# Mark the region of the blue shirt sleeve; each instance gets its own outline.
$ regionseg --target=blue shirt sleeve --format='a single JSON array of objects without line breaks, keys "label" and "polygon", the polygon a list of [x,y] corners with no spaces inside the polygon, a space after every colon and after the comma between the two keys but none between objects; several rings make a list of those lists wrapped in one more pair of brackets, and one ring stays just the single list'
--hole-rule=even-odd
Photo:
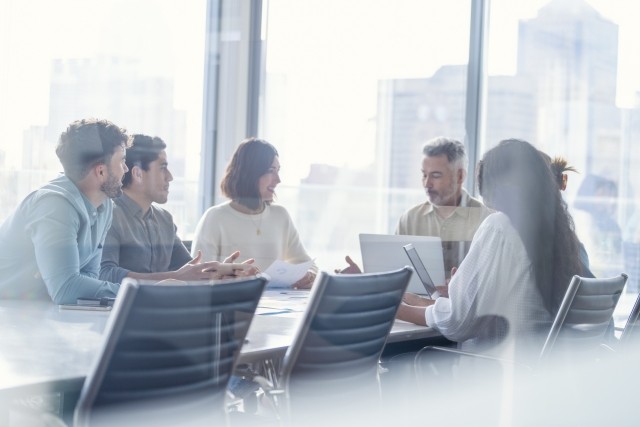
[{"label": "blue shirt sleeve", "polygon": [[82,224],[82,219],[78,211],[66,200],[60,197],[47,197],[34,205],[31,218],[26,227],[31,237],[34,246],[37,266],[51,298],[56,304],[75,304],[78,297],[115,297],[119,288],[118,284],[97,279],[103,242],[98,241],[98,236],[94,241],[95,247],[80,247],[78,243],[78,237],[82,227],[88,232],[92,231],[89,224]]}]

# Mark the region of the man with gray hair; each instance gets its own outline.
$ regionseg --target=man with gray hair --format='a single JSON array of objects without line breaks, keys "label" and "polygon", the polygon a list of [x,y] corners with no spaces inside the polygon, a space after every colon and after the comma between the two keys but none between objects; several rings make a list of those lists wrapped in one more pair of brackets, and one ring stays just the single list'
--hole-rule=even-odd
[{"label": "man with gray hair", "polygon": [[[492,211],[482,204],[479,200],[472,198],[462,186],[467,174],[468,160],[464,146],[459,140],[443,137],[438,137],[427,142],[423,148],[422,171],[422,184],[425,189],[428,200],[407,210],[400,218],[395,233],[401,235],[435,236],[442,239],[444,263],[446,277],[450,279],[451,269],[458,266],[466,254],[474,234],[482,222]],[[350,273],[360,273],[359,267],[347,256],[348,267],[335,272]]]},{"label": "man with gray hair", "polygon": [[468,161],[464,145],[458,140],[442,137],[438,137],[427,142],[423,149],[422,172],[422,184],[429,200],[411,208],[401,216],[396,229],[396,234],[407,235],[438,236],[443,242],[445,271],[448,277],[452,267],[457,267],[462,260],[470,242],[479,226],[492,211],[472,196],[462,187],[467,175]]}]

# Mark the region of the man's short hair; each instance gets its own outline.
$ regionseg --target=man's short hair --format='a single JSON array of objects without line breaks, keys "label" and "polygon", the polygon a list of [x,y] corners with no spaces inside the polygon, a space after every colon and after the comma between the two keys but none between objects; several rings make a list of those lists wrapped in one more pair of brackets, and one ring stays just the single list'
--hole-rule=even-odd
[{"label": "man's short hair", "polygon": [[442,137],[438,137],[428,141],[423,148],[423,155],[430,157],[446,155],[449,163],[466,171],[468,167],[468,159],[464,145],[460,141],[450,138]]},{"label": "man's short hair", "polygon": [[166,144],[160,137],[153,137],[141,134],[135,134],[131,136],[132,145],[128,148],[126,156],[126,164],[129,170],[125,174],[123,178],[123,187],[128,187],[132,181],[132,171],[134,166],[137,166],[146,171],[149,169],[149,164],[157,159],[162,151],[166,149]]},{"label": "man's short hair", "polygon": [[56,153],[63,167],[66,176],[73,181],[78,181],[84,178],[92,167],[101,163],[109,164],[111,157],[117,148],[128,145],[129,139],[125,129],[117,126],[108,120],[91,118],[73,121],[60,136],[56,149]]}]

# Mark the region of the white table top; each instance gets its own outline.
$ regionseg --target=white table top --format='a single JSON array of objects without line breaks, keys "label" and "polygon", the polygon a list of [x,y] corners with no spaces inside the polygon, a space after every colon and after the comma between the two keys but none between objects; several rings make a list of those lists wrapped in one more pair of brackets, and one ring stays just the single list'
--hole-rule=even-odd
[{"label": "white table top", "polygon": [[[80,389],[85,376],[101,348],[103,341],[102,333],[111,312],[62,310],[50,302],[0,301],[0,398],[4,392],[23,390],[32,393],[46,393],[54,389],[60,391]],[[292,341],[293,336],[306,305],[306,293],[302,291],[287,293],[266,290],[248,333],[248,342],[242,347],[239,362],[249,362],[283,354]],[[425,338],[439,335],[434,330],[400,321],[396,321],[388,341],[395,342]]]}]

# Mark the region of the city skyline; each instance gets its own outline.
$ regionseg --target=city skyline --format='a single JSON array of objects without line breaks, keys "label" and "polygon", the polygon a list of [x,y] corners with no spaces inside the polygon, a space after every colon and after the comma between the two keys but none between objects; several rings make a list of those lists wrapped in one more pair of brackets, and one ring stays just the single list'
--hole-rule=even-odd
[{"label": "city skyline", "polygon": [[[483,151],[495,145],[499,140],[514,137],[530,141],[551,155],[560,155],[570,158],[572,164],[585,174],[613,174],[616,181],[638,182],[628,176],[619,175],[619,161],[632,153],[623,150],[620,132],[622,110],[616,106],[618,27],[581,0],[567,2],[574,8],[566,8],[567,0],[553,0],[542,9],[536,18],[521,21],[518,42],[518,70],[514,76],[487,76],[486,132],[482,137],[484,142]],[[380,159],[389,159],[388,181],[384,185],[394,188],[408,188],[413,181],[407,171],[418,170],[417,159],[424,141],[443,134],[464,141],[466,86],[466,65],[443,65],[432,77],[421,79],[394,79],[381,82],[378,108]]]},{"label": "city skyline", "polygon": [[[273,142],[281,153],[282,179],[278,199],[293,213],[302,234],[320,254],[330,245],[354,246],[352,237],[342,237],[356,224],[370,231],[391,232],[401,211],[425,198],[420,186],[419,151],[426,138],[444,133],[464,140],[469,1],[461,0],[438,6],[438,14],[432,13],[434,2],[413,0],[387,1],[298,1],[293,9],[289,0],[270,0],[263,46],[267,69],[260,79],[265,91],[260,113],[261,136]],[[145,10],[145,6],[114,2],[106,14],[90,24],[83,22],[83,31],[100,30],[75,44],[72,35],[58,36],[51,23],[43,22],[42,31],[51,31],[51,37],[26,38],[21,58],[42,51],[44,57],[20,62],[28,70],[18,79],[17,69],[0,69],[0,94],[11,100],[24,93],[15,108],[3,102],[0,128],[8,130],[0,149],[0,159],[13,196],[2,195],[7,208],[47,177],[40,174],[44,164],[60,170],[50,146],[35,150],[40,141],[62,131],[73,115],[63,114],[68,102],[59,102],[66,96],[75,99],[93,94],[95,105],[118,104],[106,113],[132,131],[158,134],[179,150],[172,153],[171,162],[186,174],[199,171],[202,134],[202,89],[204,70],[204,16],[202,4],[193,10],[178,11],[172,2],[164,1],[133,31],[131,46],[125,33],[109,39],[115,29],[107,24],[124,10],[131,13],[126,22],[135,23],[135,9]],[[526,83],[530,77],[518,71],[519,39],[515,32],[520,24],[537,19],[540,9],[553,2],[539,0],[508,7],[494,0],[489,30],[487,124],[484,140],[493,141],[517,134],[525,139],[538,140],[537,90]],[[603,19],[616,22],[618,47],[607,48],[618,66],[604,73],[615,82],[603,90],[606,96],[592,111],[571,113],[576,117],[594,117],[594,126],[606,123],[606,130],[583,146],[565,147],[582,171],[592,170],[594,158],[618,177],[634,171],[620,159],[620,149],[637,160],[637,149],[632,143],[638,109],[620,111],[621,101],[640,89],[640,73],[631,79],[634,53],[628,50],[630,29],[628,18],[611,8],[620,2],[594,0]],[[168,208],[177,213],[180,231],[189,237],[198,219],[198,173],[193,178],[176,176]],[[393,118],[380,102],[402,89],[415,105],[407,107],[407,116]],[[6,35],[21,38],[23,29],[16,23],[0,28],[0,49],[10,58]],[[119,76],[121,83],[110,89],[107,83],[93,87],[82,73]],[[396,153],[392,155],[381,145],[385,133],[395,125],[397,132]],[[333,17],[338,7],[343,13],[333,21],[331,34],[323,33],[320,17]],[[238,141],[218,141],[218,155],[231,153]],[[27,7],[36,0],[26,0],[27,6],[14,3],[10,13],[28,15]],[[30,163],[39,174],[14,186],[28,171],[21,168]],[[331,214],[335,206],[350,207],[344,219]],[[621,195],[634,194],[630,184],[619,179]],[[127,107],[127,96],[139,96],[136,109]],[[581,175],[571,179],[570,191],[575,192]],[[315,202],[335,202],[314,212]],[[195,19],[185,35],[179,31],[190,19]],[[584,5],[584,0],[563,0],[563,4]],[[560,155],[560,146],[539,147]],[[78,104],[75,115],[94,107]],[[65,77],[64,73],[75,67],[86,69]],[[114,67],[110,73],[99,74],[99,67]],[[60,82],[50,81],[58,66]],[[192,50],[191,59],[180,49],[185,46]],[[42,102],[46,103],[46,121],[42,120]],[[142,110],[162,111],[138,117]],[[389,176],[392,169],[400,171],[393,180]],[[317,226],[318,215],[323,214],[324,224]],[[15,88],[7,88],[6,81],[15,81]],[[547,138],[549,145],[562,138]],[[349,16],[362,16],[356,23]],[[48,5],[42,12],[54,13]],[[232,40],[238,34],[223,34]],[[426,87],[413,90],[411,84]],[[134,83],[125,83],[129,75]],[[27,126],[20,125],[33,117]],[[58,84],[59,91],[49,89]],[[319,8],[318,14],[308,12]]]},{"label": "city skyline", "polygon": [[[109,28],[102,22],[108,22],[107,18],[115,16],[122,8],[126,2],[116,2],[109,8],[112,12],[109,12],[102,18],[96,22],[91,22],[87,25],[102,27],[101,33],[104,33],[100,39],[93,39],[89,37],[74,41],[74,43],[66,43],[63,41],[69,41],[69,37],[57,40],[53,37],[46,39],[39,37],[30,36],[22,30],[19,24],[8,18],[12,16],[21,16],[26,19],[30,4],[36,4],[37,0],[29,0],[25,2],[16,2],[12,0],[4,0],[4,18],[9,25],[3,26],[4,30],[0,30],[0,37],[3,41],[0,45],[4,53],[10,53],[11,51],[5,42],[17,37],[25,42],[27,46],[34,43],[39,43],[38,48],[45,48],[45,50],[51,50],[50,57],[60,57],[64,49],[60,45],[69,46],[73,46],[73,50],[81,54],[70,57],[79,59],[84,58],[91,57],[90,52],[97,47],[99,52],[108,52],[133,53],[140,57],[146,57],[145,61],[147,72],[162,72],[162,68],[167,68],[168,73],[185,61],[174,61],[172,66],[168,67],[169,62],[156,59],[164,55],[152,50],[150,55],[140,55],[139,46],[137,47],[137,42],[132,43],[128,42],[127,37],[119,36],[113,40],[113,46],[110,46],[109,35]],[[180,8],[176,9],[172,2],[167,1],[160,3],[155,2],[160,6],[154,8],[151,16],[142,23],[138,22],[137,26],[143,25],[141,29],[146,32],[152,31],[152,34],[159,34],[157,29],[153,29],[154,25],[149,23],[159,21],[168,26],[173,38],[177,34],[171,22],[167,17],[173,15],[184,15],[192,12],[185,11]],[[603,16],[614,16],[616,20],[620,20],[624,22],[628,22],[625,18],[633,14],[634,6],[631,4],[631,13],[626,7],[627,13],[622,13],[616,1],[592,0],[588,3],[597,5],[598,9],[604,11]],[[510,14],[519,13],[529,17],[533,17],[537,14],[541,7],[550,2],[543,0],[537,0],[517,5],[517,10],[511,10]],[[46,126],[49,121],[39,120],[19,129],[20,134],[15,133],[19,128],[13,125],[9,126],[4,126],[0,118],[0,125],[8,131],[8,140],[14,141],[18,140],[22,140],[22,133],[31,126]],[[630,86],[628,75],[633,74],[626,71],[619,76],[619,87],[618,92],[635,85],[635,90],[640,89],[640,79],[636,78],[636,83]],[[495,61],[495,56],[489,56],[489,71],[491,75],[509,73],[510,65],[492,65]],[[18,118],[14,111],[6,106],[4,106],[6,115],[2,115],[7,122],[18,123],[24,120],[24,116]],[[10,161],[17,156],[20,151],[14,150],[11,146],[15,147],[15,143],[11,145],[0,147],[5,152],[4,154],[6,161]],[[42,108],[38,108],[38,103],[40,96],[28,96],[29,99],[37,102],[32,102],[29,106],[30,110],[35,112],[34,118],[41,115]],[[33,82],[30,94],[42,93],[42,79],[28,79]],[[492,14],[499,16],[505,15],[505,8],[500,8],[500,1],[493,1]],[[501,26],[491,28],[490,37],[492,39],[496,38],[498,34],[502,34],[505,30],[501,28],[509,26],[499,25]],[[36,62],[32,58],[28,63],[34,65],[27,68],[38,69],[47,68],[37,64],[43,64],[46,54]],[[308,172],[306,168],[303,172],[299,173],[288,182],[295,184],[305,177]],[[139,4],[126,6],[126,8],[134,8],[133,11],[138,10],[145,10],[145,14],[149,15],[143,1]],[[193,135],[194,130],[198,134],[202,131],[200,126],[195,127],[189,126],[190,135],[188,140],[194,140]],[[623,35],[629,32],[622,27],[620,37],[621,47],[629,37]],[[177,44],[171,38],[165,37],[162,44],[175,46]],[[51,5],[52,10],[45,6],[42,11],[43,14],[54,14],[56,9]],[[46,21],[35,21],[42,24],[42,29],[46,31],[52,24]],[[65,8],[65,4],[77,6],[74,1],[66,0],[60,4],[59,8]],[[15,98],[0,85],[0,92],[4,95],[9,95],[6,99]],[[406,3],[411,6],[405,7],[417,7],[415,2],[400,2],[396,7],[401,7]],[[346,8],[345,13],[350,11],[349,7],[357,8],[357,2],[346,2],[354,5],[345,5]],[[273,0],[269,6],[271,8],[275,8],[278,3],[288,4],[286,2]],[[628,64],[630,59],[624,59],[630,55],[622,56],[621,62]],[[83,13],[84,9],[90,8],[86,5],[79,9],[77,13]],[[621,69],[636,69],[636,64],[632,67],[626,65]],[[498,37],[504,41],[515,38],[515,37]],[[184,103],[183,99],[178,100],[177,97],[175,102]],[[571,2],[580,2],[583,0],[568,0]],[[75,19],[72,15],[65,19]],[[271,26],[269,34],[273,32],[273,26]],[[193,33],[193,28],[198,26],[191,26],[191,33]],[[136,22],[135,18],[131,17],[131,21]],[[186,45],[193,45],[192,40]],[[28,53],[23,53],[23,60]],[[501,61],[505,63],[516,61]],[[194,139],[200,142],[200,137]],[[87,34],[91,34],[91,31],[87,30]],[[349,12],[344,15],[349,17]],[[28,72],[33,74],[33,69]],[[35,53],[39,49],[33,49]],[[83,22],[83,26],[88,24]],[[630,98],[626,94],[625,98]],[[284,29],[285,33],[289,30]],[[21,88],[22,91],[27,88]],[[163,29],[162,25],[159,29]],[[53,35],[53,27],[51,31]],[[197,120],[201,120],[199,116]],[[333,164],[340,165],[334,162]]]}]

